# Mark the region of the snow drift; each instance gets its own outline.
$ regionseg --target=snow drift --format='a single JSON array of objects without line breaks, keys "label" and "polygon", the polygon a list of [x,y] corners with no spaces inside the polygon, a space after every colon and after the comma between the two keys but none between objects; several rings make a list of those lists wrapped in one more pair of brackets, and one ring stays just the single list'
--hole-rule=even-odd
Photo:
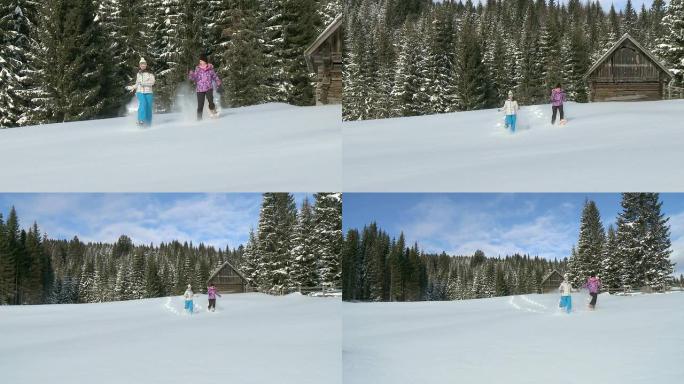
[{"label": "snow drift", "polygon": [[429,384],[457,383],[601,383],[605,384],[668,383],[680,382],[684,376],[684,330],[684,292],[627,297],[600,295],[596,312],[586,310],[586,294],[573,294],[574,314],[560,313],[558,306],[559,296],[555,294],[530,295],[450,302],[386,303],[343,303],[343,352],[345,384],[377,383]]},{"label": "snow drift", "polygon": [[341,171],[340,106],[298,107],[282,104],[265,104],[256,106],[222,110],[220,119],[195,122],[195,110],[172,114],[154,115],[152,128],[142,129],[135,126],[135,116],[0,130],[0,189],[4,192],[167,192],[317,191],[341,189]]},{"label": "snow drift", "polygon": [[684,119],[684,99],[652,102],[569,103],[565,105],[568,124],[564,126],[550,126],[551,109],[547,104],[522,107],[518,116],[518,132],[513,135],[503,128],[503,114],[493,109],[416,117],[350,122],[343,123],[343,174],[345,191],[411,191],[509,192],[513,190],[517,192],[672,191],[684,190]]},{"label": "snow drift", "polygon": [[298,295],[275,297],[259,294],[232,294],[218,299],[216,313],[206,312],[206,294],[195,299],[200,311],[193,315],[184,314],[182,298],[174,297],[99,304],[20,306],[0,306],[0,375],[3,383],[71,383],[94,382],[105,384],[136,383],[217,383],[222,382],[247,383],[341,383],[341,325],[340,300],[335,298],[314,298]]}]

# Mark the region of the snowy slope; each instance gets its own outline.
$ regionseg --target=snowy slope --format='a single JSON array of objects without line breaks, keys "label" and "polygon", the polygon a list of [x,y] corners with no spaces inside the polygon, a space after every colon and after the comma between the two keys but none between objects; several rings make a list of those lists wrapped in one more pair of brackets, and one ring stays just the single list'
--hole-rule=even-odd
[{"label": "snowy slope", "polygon": [[4,383],[84,383],[89,382],[105,384],[138,383],[217,383],[222,382],[246,384],[281,383],[303,384],[341,383],[341,303],[337,298],[312,298],[300,296],[272,297],[259,294],[233,294],[218,298],[216,313],[206,313],[206,295],[196,298],[202,310],[191,316],[183,313],[181,297],[98,304],[0,307],[0,381]]},{"label": "snowy slope", "polygon": [[503,127],[503,114],[494,110],[487,110],[415,117],[343,123],[344,191],[503,191],[565,192],[620,191],[684,191],[684,107],[684,99],[656,102],[566,103],[567,126],[550,126],[550,106],[540,105],[522,107],[518,117],[518,134],[511,135]]},{"label": "snowy slope", "polygon": [[281,104],[268,104],[256,106],[223,110],[220,119],[195,122],[193,113],[156,115],[152,129],[140,129],[135,126],[135,116],[128,117],[0,130],[0,191],[9,192],[102,191],[106,192],[129,191],[194,191],[198,192],[229,191],[341,191],[341,169],[340,106],[298,107]]},{"label": "snowy slope", "polygon": [[684,375],[684,293],[627,297],[600,295],[596,312],[586,311],[585,294],[575,293],[573,297],[576,312],[569,315],[558,312],[558,295],[532,295],[452,302],[389,303],[343,303],[343,374],[345,384],[373,383],[377,384],[510,383],[600,383],[604,384],[671,383],[681,382]]}]

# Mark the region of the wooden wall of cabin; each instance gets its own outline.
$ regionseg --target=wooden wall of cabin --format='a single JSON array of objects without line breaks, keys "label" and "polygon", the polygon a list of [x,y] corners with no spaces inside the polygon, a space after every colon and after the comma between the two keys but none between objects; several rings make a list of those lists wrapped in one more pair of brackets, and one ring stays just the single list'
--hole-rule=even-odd
[{"label": "wooden wall of cabin", "polygon": [[660,82],[622,83],[607,83],[591,82],[590,89],[591,101],[638,101],[659,100],[663,99],[663,84]]},{"label": "wooden wall of cabin", "polygon": [[317,68],[316,91],[316,105],[335,104],[340,104],[342,101],[342,93],[343,89],[342,78],[342,54],[343,44],[342,29],[340,28],[327,39],[311,57]]},{"label": "wooden wall of cabin", "polygon": [[236,273],[229,267],[225,267],[213,278],[208,282],[215,284],[216,288],[219,293],[239,293],[246,292],[246,282]]},{"label": "wooden wall of cabin", "polygon": [[619,48],[594,71],[590,77],[590,81],[603,82],[657,82],[662,80],[660,78],[662,70],[646,55],[631,44],[625,44]]}]

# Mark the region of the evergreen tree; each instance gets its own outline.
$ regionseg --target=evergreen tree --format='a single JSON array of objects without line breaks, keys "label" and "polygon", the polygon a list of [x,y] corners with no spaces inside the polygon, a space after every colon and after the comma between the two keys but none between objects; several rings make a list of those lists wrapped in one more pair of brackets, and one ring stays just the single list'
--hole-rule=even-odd
[{"label": "evergreen tree", "polygon": [[8,0],[0,3],[0,128],[13,127],[26,123],[22,117],[30,106],[24,92],[26,84],[24,78],[27,72],[31,68],[31,64],[26,54],[33,43],[31,36],[35,29],[36,2],[29,0]]},{"label": "evergreen tree", "polygon": [[599,212],[595,202],[591,200],[586,200],[584,206],[580,223],[580,230],[576,253],[569,263],[569,274],[570,280],[575,287],[582,286],[591,273],[598,273],[600,269],[605,238],[605,232],[601,221]]},{"label": "evergreen tree", "polygon": [[659,41],[658,51],[659,55],[667,60],[674,75],[677,83],[680,87],[684,87],[684,0],[671,0],[667,8],[667,12],[660,22],[664,34]]},{"label": "evergreen tree", "polygon": [[315,193],[314,218],[315,228],[313,234],[315,252],[319,260],[319,274],[322,284],[328,284],[334,287],[340,287],[342,280],[340,262],[340,255],[342,247],[342,197],[341,193]]},{"label": "evergreen tree", "polygon": [[314,215],[307,198],[305,198],[302,204],[297,224],[293,232],[292,249],[293,270],[292,283],[293,287],[316,287],[319,283],[317,263],[318,259],[316,251],[316,247],[314,233],[316,226]]},{"label": "evergreen tree", "polygon": [[105,37],[100,24],[95,15],[94,2],[87,0],[46,0],[40,11],[36,38],[37,42],[29,55],[29,59],[35,66],[35,70],[28,73],[28,80],[33,88],[29,93],[32,103],[35,107],[27,110],[27,122],[34,123],[49,121],[69,121],[116,116],[118,108],[113,108],[117,103],[111,100],[119,98],[119,93],[114,83],[114,75],[112,71],[112,59],[104,41]]},{"label": "evergreen tree", "polygon": [[603,249],[603,257],[601,269],[601,280],[603,285],[610,290],[613,289],[619,289],[623,285],[621,280],[622,276],[622,264],[620,256],[617,252],[617,237],[612,225],[609,228],[606,243]]},{"label": "evergreen tree", "polygon": [[283,0],[283,49],[284,69],[287,81],[287,102],[294,105],[314,105],[314,92],[312,84],[313,78],[306,64],[304,57],[304,51],[317,36],[316,27],[320,22],[316,11],[317,5],[316,0]]},{"label": "evergreen tree", "polygon": [[287,193],[264,193],[258,228],[258,250],[260,258],[259,272],[256,283],[264,290],[280,290],[285,288],[290,284],[291,260],[291,236],[296,220],[296,206],[292,195]]}]

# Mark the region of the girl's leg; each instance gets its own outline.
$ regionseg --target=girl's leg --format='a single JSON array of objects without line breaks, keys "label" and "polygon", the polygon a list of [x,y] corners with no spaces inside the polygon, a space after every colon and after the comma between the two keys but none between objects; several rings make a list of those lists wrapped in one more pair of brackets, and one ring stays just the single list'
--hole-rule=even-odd
[{"label": "girl's leg", "polygon": [[517,116],[515,115],[511,115],[511,122],[512,132],[515,133],[516,129],[516,124]]},{"label": "girl's leg", "polygon": [[141,93],[136,93],[136,95],[138,102],[138,107],[137,122],[141,122],[145,121],[145,117],[147,113],[147,107],[146,102],[145,95]]},{"label": "girl's leg", "polygon": [[567,296],[567,302],[566,309],[567,313],[570,313],[572,309],[572,300],[571,296]]},{"label": "girl's leg", "polygon": [[209,108],[212,112],[216,110],[216,107],[214,103],[213,96],[213,89],[210,89],[210,90],[206,92],[206,97],[208,101],[208,106]]},{"label": "girl's leg", "polygon": [[554,106],[552,106],[552,115],[551,124],[553,125],[555,123],[557,111],[558,107]]},{"label": "girl's leg", "polygon": [[148,126],[151,126],[152,121],[153,109],[153,105],[154,97],[152,93],[148,93],[150,94],[146,94],[147,107],[146,122]]},{"label": "girl's leg", "polygon": [[558,107],[560,115],[560,120],[563,120],[564,118],[564,114],[563,105],[561,105]]},{"label": "girl's leg", "polygon": [[202,115],[204,106],[205,92],[197,92],[197,100],[198,104],[197,113],[197,119],[200,120],[202,119]]}]

